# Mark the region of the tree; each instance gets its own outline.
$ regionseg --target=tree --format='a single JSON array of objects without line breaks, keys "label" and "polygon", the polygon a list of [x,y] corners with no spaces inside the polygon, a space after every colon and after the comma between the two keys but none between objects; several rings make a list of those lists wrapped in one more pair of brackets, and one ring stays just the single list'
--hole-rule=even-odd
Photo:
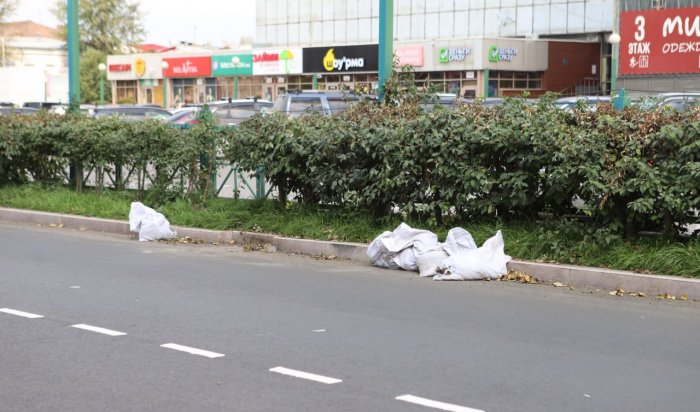
[{"label": "tree", "polygon": [[[96,104],[100,103],[100,74],[98,67],[100,63],[106,63],[106,54],[100,51],[93,49],[87,49],[81,53],[80,63],[81,83],[81,99],[83,103],[92,103]],[[105,77],[104,82],[104,99],[105,103],[111,103],[111,88],[110,84],[106,79],[106,73],[102,73]]]},{"label": "tree", "polygon": [[15,0],[0,0],[0,22],[4,22],[7,17],[11,15],[14,11],[16,7],[17,1]]},{"label": "tree", "polygon": [[[144,29],[138,4],[132,3],[128,0],[79,0],[79,25],[81,50],[94,49],[108,54],[125,53],[128,47],[136,45],[143,39]],[[58,0],[53,12],[59,21],[67,23],[67,0]],[[67,24],[61,27],[63,36],[67,39]]]},{"label": "tree", "polygon": [[[143,39],[144,31],[138,4],[132,3],[127,0],[79,0],[79,9],[80,55],[80,77],[81,103],[99,103],[100,73],[97,66],[106,62],[106,55],[128,52],[129,47],[136,45]],[[53,12],[60,22],[66,22],[60,29],[63,36],[67,39],[67,0],[58,0]],[[105,78],[105,102],[111,102],[111,87]]]}]

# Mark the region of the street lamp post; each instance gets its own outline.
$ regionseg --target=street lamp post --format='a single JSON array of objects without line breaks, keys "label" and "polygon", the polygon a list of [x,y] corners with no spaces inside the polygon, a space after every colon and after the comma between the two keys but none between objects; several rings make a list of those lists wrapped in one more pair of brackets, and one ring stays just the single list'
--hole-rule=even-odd
[{"label": "street lamp post", "polygon": [[162,61],[161,66],[163,70],[163,76],[162,74],[163,82],[163,86],[162,84],[163,92],[163,108],[167,110],[167,83],[166,70],[168,69],[169,65],[167,61]]},{"label": "street lamp post", "polygon": [[380,103],[383,103],[386,82],[391,78],[393,67],[393,15],[394,11],[393,0],[380,0],[379,5],[379,56],[378,54],[379,99]]},{"label": "street lamp post", "polygon": [[234,99],[238,99],[238,75],[237,71],[240,66],[240,58],[237,56],[233,56],[231,61],[235,72],[233,77],[234,81],[233,90],[233,97]]},{"label": "street lamp post", "polygon": [[106,66],[103,62],[98,65],[98,69],[100,73],[100,106],[104,106],[104,74],[106,70]]}]

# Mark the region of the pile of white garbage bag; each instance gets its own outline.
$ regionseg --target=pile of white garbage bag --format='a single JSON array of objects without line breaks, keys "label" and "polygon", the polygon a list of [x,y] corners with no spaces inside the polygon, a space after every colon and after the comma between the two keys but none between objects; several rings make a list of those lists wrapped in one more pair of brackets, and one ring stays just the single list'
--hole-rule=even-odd
[{"label": "pile of white garbage bag", "polygon": [[132,202],[129,215],[130,231],[139,234],[139,241],[148,241],[164,239],[170,239],[176,237],[176,232],[171,230],[169,221],[160,213],[146,206],[139,202]]},{"label": "pile of white garbage bag", "polygon": [[411,271],[419,271],[421,277],[431,277],[435,280],[462,280],[497,279],[508,273],[507,264],[512,258],[504,254],[504,241],[500,230],[480,247],[477,247],[470,233],[464,229],[459,227],[451,229],[444,243],[439,243],[436,234],[426,230],[415,229],[402,222],[393,232],[384,232],[372,241],[368,248],[367,254],[377,266],[395,269],[399,268]]}]

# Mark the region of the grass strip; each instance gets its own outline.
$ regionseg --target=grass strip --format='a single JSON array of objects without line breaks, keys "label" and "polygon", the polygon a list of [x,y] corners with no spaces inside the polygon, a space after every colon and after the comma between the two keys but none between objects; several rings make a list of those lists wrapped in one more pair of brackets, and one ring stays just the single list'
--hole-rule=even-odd
[{"label": "grass strip", "polygon": [[[486,222],[455,222],[449,227],[462,226],[471,233],[478,245],[502,229],[506,245],[506,252],[517,259],[582,265],[640,272],[700,278],[700,240],[696,238],[686,242],[669,242],[659,238],[645,237],[631,243],[616,238],[604,247],[587,237],[555,229],[546,229],[552,222],[540,221],[503,222],[490,221]],[[197,207],[183,200],[174,201],[157,208],[174,225],[219,230],[237,230],[279,234],[284,236],[312,239],[367,243],[384,231],[391,231],[402,221],[399,215],[377,221],[367,214],[343,212],[323,209],[309,210],[294,204],[283,210],[272,200],[240,200],[216,198],[204,207]],[[79,194],[64,187],[29,184],[20,186],[0,186],[0,206],[104,218],[127,220],[131,202],[136,200],[136,193],[128,191],[118,192],[106,190],[99,194],[89,191]],[[449,228],[436,228],[425,222],[408,220],[410,226],[432,230],[444,241]]]}]

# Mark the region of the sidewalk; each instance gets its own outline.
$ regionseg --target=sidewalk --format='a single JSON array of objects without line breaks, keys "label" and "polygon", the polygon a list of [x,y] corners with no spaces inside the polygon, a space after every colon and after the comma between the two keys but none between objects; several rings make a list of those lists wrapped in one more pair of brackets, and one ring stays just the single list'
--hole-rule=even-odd
[{"label": "sidewalk", "polygon": [[[662,293],[678,297],[685,295],[690,299],[700,299],[700,279],[694,279],[656,275],[644,275],[631,272],[578,266],[540,263],[513,260],[508,265],[508,269],[527,273],[544,282],[559,282],[566,285],[580,287],[590,287],[610,291],[621,289],[627,292],[642,292],[651,298]],[[322,241],[290,238],[268,234],[234,231],[217,231],[173,226],[179,237],[188,237],[208,243],[224,244],[233,241],[238,244],[255,244],[270,245],[266,249],[278,252],[317,256],[323,255],[352,260],[369,264],[366,244]],[[44,225],[62,225],[67,228],[130,235],[129,223],[125,221],[5,208],[0,208],[0,221]]]}]

